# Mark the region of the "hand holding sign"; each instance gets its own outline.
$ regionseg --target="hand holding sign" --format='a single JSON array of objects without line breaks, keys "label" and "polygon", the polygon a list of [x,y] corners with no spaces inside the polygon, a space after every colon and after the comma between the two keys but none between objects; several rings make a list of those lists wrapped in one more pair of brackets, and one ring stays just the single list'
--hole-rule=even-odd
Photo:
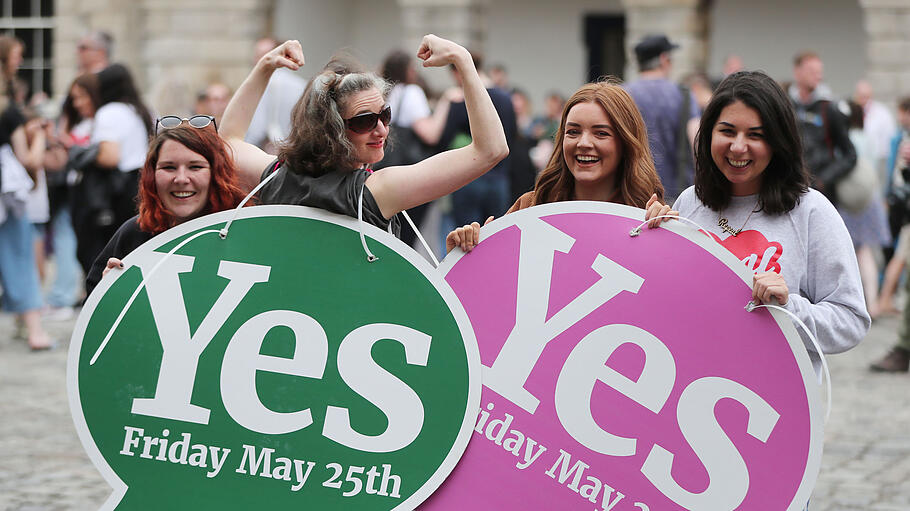
[{"label": "hand holding sign", "polygon": [[[215,234],[194,239],[169,256],[165,252],[210,227],[214,234],[233,211],[191,220],[151,240],[125,258],[127,270],[106,276],[87,303],[74,331],[69,360],[69,394],[76,427],[91,459],[116,490],[105,508],[134,509],[254,508],[266,501],[277,507],[311,506],[322,509],[411,509],[428,496],[451,470],[467,443],[479,401],[478,359],[468,320],[449,287],[425,261],[388,234],[367,225],[365,232],[381,261],[371,264],[363,259],[355,220],[302,207],[265,206],[243,209],[225,241]],[[89,362],[135,288],[160,263],[92,366]],[[317,248],[306,240],[322,240]]]},{"label": "hand holding sign", "polygon": [[484,389],[473,441],[453,474],[422,508],[433,510],[521,508],[530,497],[538,508],[563,509],[582,507],[617,511],[664,510],[803,509],[817,472],[821,454],[820,415],[814,375],[801,342],[787,319],[778,322],[767,311],[745,312],[744,307],[751,297],[751,275],[742,263],[702,233],[674,221],[632,239],[627,233],[642,222],[642,211],[613,204],[575,201],[534,207],[506,215],[487,227],[482,241],[468,257],[455,252],[440,266],[468,312],[480,344]]}]

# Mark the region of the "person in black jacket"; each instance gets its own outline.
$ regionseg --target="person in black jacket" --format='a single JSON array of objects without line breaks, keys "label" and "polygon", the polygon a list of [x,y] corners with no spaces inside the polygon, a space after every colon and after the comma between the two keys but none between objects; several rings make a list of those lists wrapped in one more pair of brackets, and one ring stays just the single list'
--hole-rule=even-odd
[{"label": "person in black jacket", "polygon": [[798,54],[794,57],[793,82],[787,89],[793,103],[802,140],[804,160],[812,178],[812,186],[822,192],[833,204],[838,204],[834,185],[855,167],[857,157],[855,149],[848,135],[847,119],[830,99],[830,89],[822,83],[823,75],[823,63],[817,53],[806,51]]}]

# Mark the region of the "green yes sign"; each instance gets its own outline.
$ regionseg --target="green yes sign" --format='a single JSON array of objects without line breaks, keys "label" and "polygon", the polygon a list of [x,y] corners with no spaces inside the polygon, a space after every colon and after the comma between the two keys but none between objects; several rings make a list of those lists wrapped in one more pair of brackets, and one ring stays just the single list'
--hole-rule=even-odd
[{"label": "green yes sign", "polygon": [[[298,206],[262,206],[243,209],[224,240],[217,233],[236,212],[223,212],[196,219],[153,238],[123,259],[126,269],[108,274],[88,300],[74,330],[68,361],[68,391],[75,425],[91,460],[115,489],[104,509],[248,509],[264,506],[276,509],[412,509],[429,496],[454,467],[466,447],[479,401],[479,356],[470,323],[451,289],[421,257],[389,234],[349,218]],[[364,230],[367,244],[379,260],[368,262],[357,228]]]}]

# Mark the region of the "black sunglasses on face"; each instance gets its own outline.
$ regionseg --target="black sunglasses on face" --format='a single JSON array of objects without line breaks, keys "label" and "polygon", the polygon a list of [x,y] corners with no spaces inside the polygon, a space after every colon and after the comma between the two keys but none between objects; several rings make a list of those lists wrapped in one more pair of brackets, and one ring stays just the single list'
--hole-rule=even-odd
[{"label": "black sunglasses on face", "polygon": [[201,115],[195,115],[189,118],[182,118],[178,116],[170,115],[164,116],[157,119],[155,130],[155,134],[157,135],[159,126],[165,129],[169,129],[177,127],[186,121],[191,127],[202,129],[214,123],[217,132],[217,125],[213,116],[199,114]]},{"label": "black sunglasses on face", "polygon": [[345,127],[358,134],[364,134],[370,132],[377,126],[377,122],[381,121],[386,126],[390,125],[391,117],[391,106],[386,106],[378,113],[374,113],[370,112],[357,115],[345,120]]}]

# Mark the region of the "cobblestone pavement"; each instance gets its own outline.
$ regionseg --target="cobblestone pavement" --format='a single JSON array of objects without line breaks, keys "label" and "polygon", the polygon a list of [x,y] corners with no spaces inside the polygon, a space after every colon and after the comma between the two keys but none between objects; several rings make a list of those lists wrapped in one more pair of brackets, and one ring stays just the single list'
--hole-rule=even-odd
[{"label": "cobblestone pavement", "polygon": [[[0,511],[96,510],[109,494],[109,488],[85,455],[71,421],[65,389],[65,370],[69,335],[74,322],[48,323],[48,328],[62,343],[52,352],[30,353],[24,341],[13,339],[13,317],[0,314]],[[873,374],[867,371],[868,364],[885,353],[893,341],[898,321],[892,318],[876,322],[864,343],[846,354],[829,357],[834,386],[834,408],[827,427],[821,472],[812,499],[812,511],[910,511],[910,376]]]}]

